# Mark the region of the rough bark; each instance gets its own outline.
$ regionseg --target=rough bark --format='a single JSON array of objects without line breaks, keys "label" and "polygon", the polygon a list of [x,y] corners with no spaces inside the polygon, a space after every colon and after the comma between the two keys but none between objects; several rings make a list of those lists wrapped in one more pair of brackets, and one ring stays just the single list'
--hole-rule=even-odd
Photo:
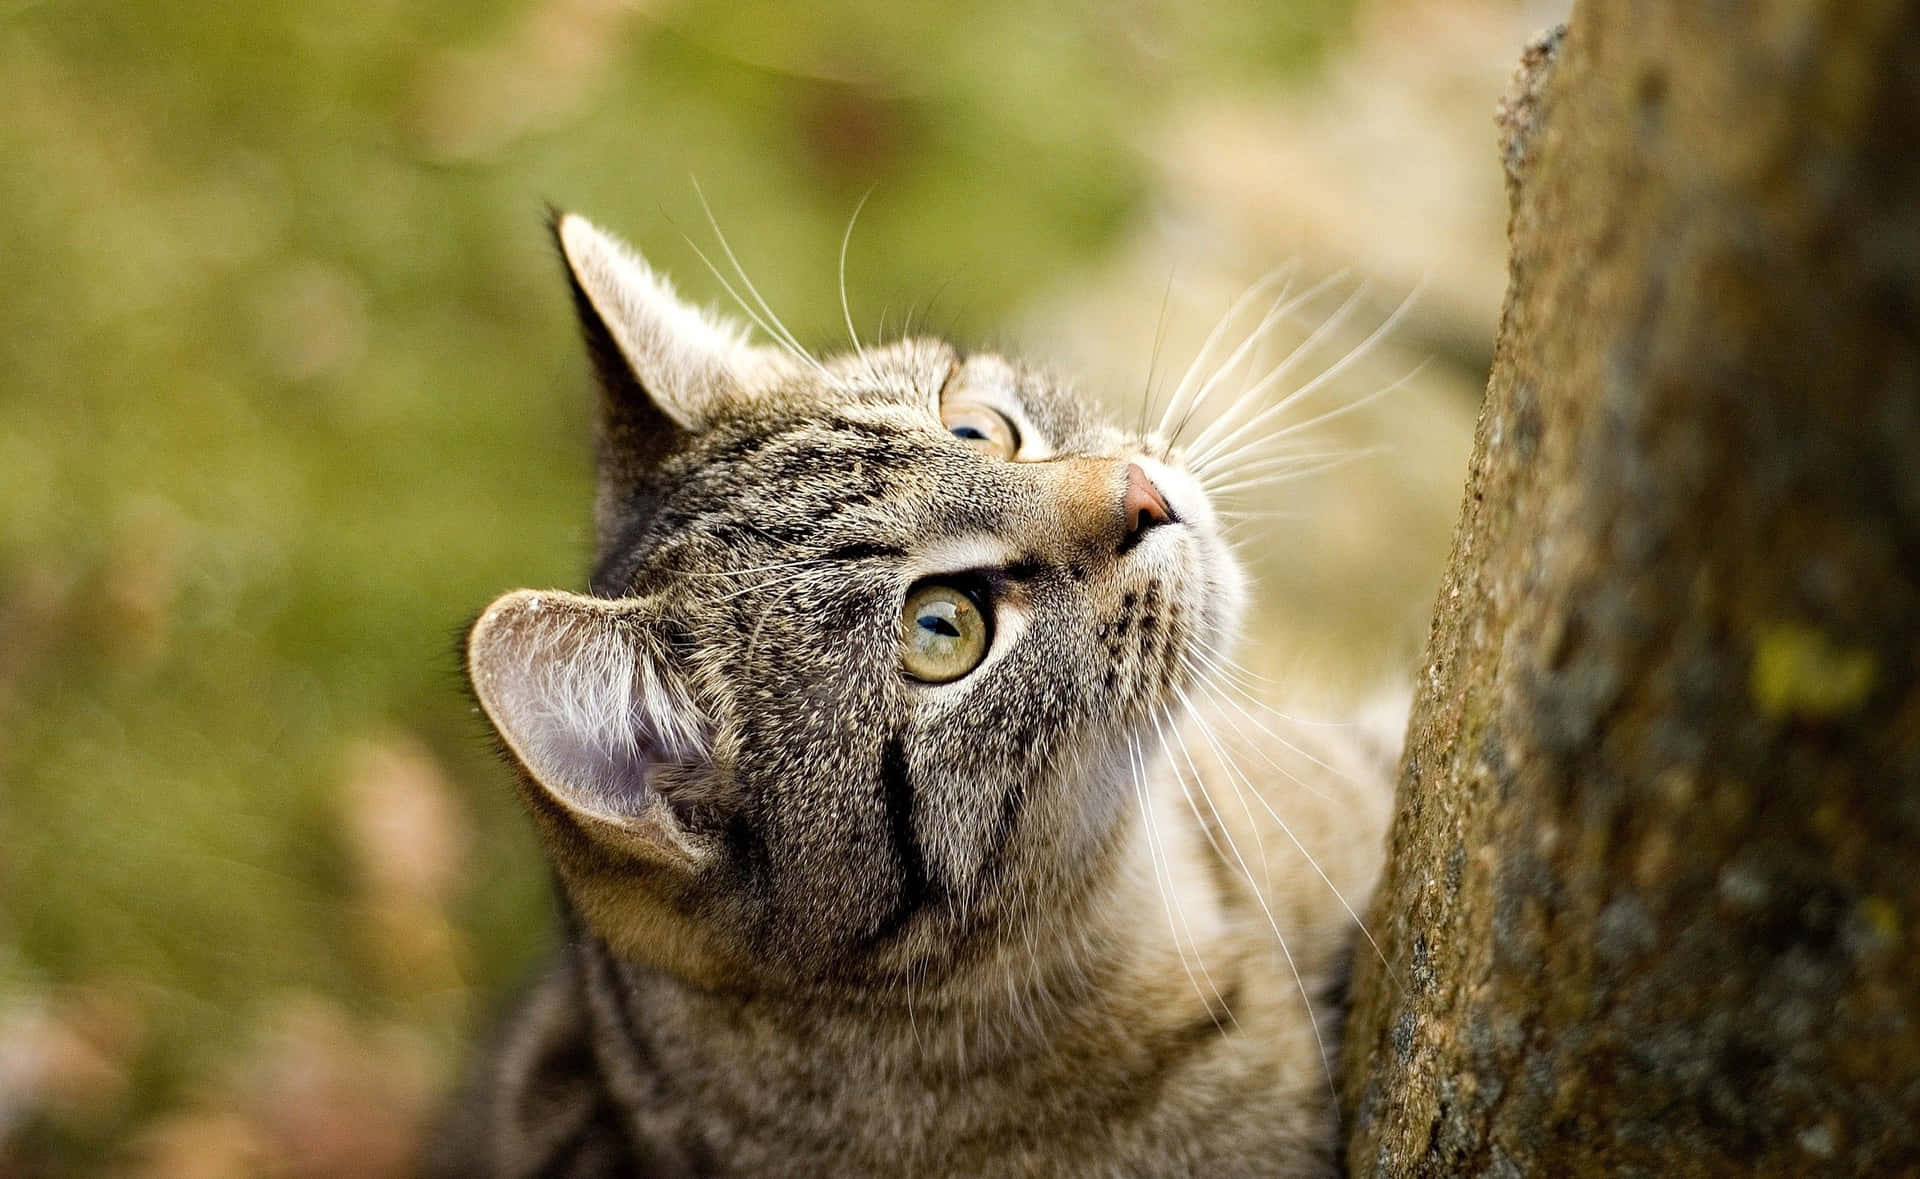
[{"label": "rough bark", "polygon": [[1534,47],[1502,112],[1512,208],[1510,287],[1453,552],[1442,584],[1402,769],[1387,872],[1369,919],[1385,960],[1360,959],[1343,1086],[1349,1168],[1354,1176],[1920,1174],[1920,3],[1915,0],[1595,0],[1579,7],[1565,36]]}]

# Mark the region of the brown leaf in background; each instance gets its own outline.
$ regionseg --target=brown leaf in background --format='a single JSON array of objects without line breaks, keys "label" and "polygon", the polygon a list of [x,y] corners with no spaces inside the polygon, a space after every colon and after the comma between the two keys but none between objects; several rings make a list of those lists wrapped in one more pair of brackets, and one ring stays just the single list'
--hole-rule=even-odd
[{"label": "brown leaf in background", "polygon": [[244,1117],[233,1111],[193,1111],[166,1117],[139,1134],[130,1145],[123,1173],[130,1179],[247,1179],[262,1174],[269,1162],[269,1148],[257,1129]]},{"label": "brown leaf in background", "polygon": [[514,32],[500,43],[478,49],[445,50],[432,56],[424,67],[412,116],[412,136],[424,154],[445,161],[468,162],[494,157],[525,135],[557,126],[582,109],[602,88],[633,16],[652,6],[637,0],[545,0],[534,5]]},{"label": "brown leaf in background", "polygon": [[102,569],[98,602],[105,646],[122,662],[136,666],[151,665],[167,654],[172,631],[172,611],[179,594],[181,555],[188,542],[189,522],[173,503],[151,495],[136,495],[122,506],[120,523]]},{"label": "brown leaf in background", "polygon": [[258,352],[276,378],[293,384],[346,376],[366,355],[370,330],[367,292],[363,281],[343,265],[313,260],[289,262],[270,277],[252,301]]},{"label": "brown leaf in background", "polygon": [[283,999],[267,1013],[250,1056],[235,1074],[235,1104],[245,1112],[270,1156],[266,1173],[291,1179],[319,1179],[324,1176],[376,1179],[407,1174],[429,1107],[433,1075],[427,1046],[416,1036],[396,1026],[356,1024],[339,1005],[316,996],[298,995]]},{"label": "brown leaf in background", "polygon": [[132,1064],[143,1044],[146,1020],[138,998],[130,986],[106,983],[63,988],[55,992],[42,1045],[44,1094],[48,1108],[58,1116],[77,1121],[103,1121],[119,1111],[126,1096]]},{"label": "brown leaf in background", "polygon": [[357,1021],[335,1002],[312,994],[283,996],[263,1009],[247,1047],[185,1108],[165,1114],[132,1138],[123,1156],[123,1173],[135,1179],[226,1179],[230,1176],[267,1176],[279,1179],[393,1179],[408,1174],[432,1104],[436,1074],[431,1047],[419,1036],[398,1024]]},{"label": "brown leaf in background", "polygon": [[358,743],[350,749],[340,798],[342,831],[354,859],[363,891],[376,898],[414,902],[437,908],[445,905],[460,881],[471,836],[470,825],[439,762],[421,742],[405,734],[391,734]]},{"label": "brown leaf in background", "polygon": [[390,988],[409,999],[426,1001],[437,1023],[459,1018],[465,1009],[461,967],[466,949],[450,918],[449,905],[461,882],[472,837],[471,825],[438,761],[424,745],[407,735],[394,734],[358,743],[350,750],[340,796],[340,818],[344,839],[356,863],[361,895],[355,930]]},{"label": "brown leaf in background", "polygon": [[105,982],[13,997],[0,1004],[0,1146],[13,1130],[41,1117],[75,1128],[104,1127],[125,1110],[134,1062],[145,1041],[146,1017],[131,986]]},{"label": "brown leaf in background", "polygon": [[[5,721],[6,710],[26,673],[52,647],[68,611],[77,581],[71,569],[52,562],[37,562],[19,570],[9,591],[0,595],[0,723]],[[5,741],[5,729],[0,727],[0,743]]]}]

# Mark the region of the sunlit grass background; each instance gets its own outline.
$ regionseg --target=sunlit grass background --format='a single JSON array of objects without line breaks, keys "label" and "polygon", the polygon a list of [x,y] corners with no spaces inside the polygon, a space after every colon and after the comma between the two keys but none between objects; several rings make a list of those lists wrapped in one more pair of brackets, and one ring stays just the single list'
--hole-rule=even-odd
[{"label": "sunlit grass background", "polygon": [[692,245],[714,252],[694,179],[761,290],[803,340],[843,342],[834,264],[850,213],[869,191],[846,263],[852,311],[863,335],[896,334],[908,322],[981,344],[1018,343],[1129,409],[1151,379],[1163,397],[1232,296],[1267,268],[1295,258],[1309,280],[1349,268],[1323,311],[1358,289],[1357,314],[1302,375],[1333,361],[1418,285],[1416,311],[1314,409],[1366,394],[1428,361],[1417,378],[1327,435],[1378,452],[1332,475],[1257,497],[1246,549],[1267,587],[1253,658],[1341,697],[1411,664],[1450,524],[1500,288],[1502,202],[1489,113],[1521,39],[1559,6],[1515,0],[1116,0],[1112,3],[634,3],[617,0],[325,0],[256,4],[142,0],[0,0],[0,1175],[401,1175],[422,1126],[490,1012],[537,960],[548,933],[547,876],[458,683],[452,643],[464,621],[504,588],[579,584],[587,555],[588,393],[542,211],[554,201],[622,231],[700,300],[723,298]]}]

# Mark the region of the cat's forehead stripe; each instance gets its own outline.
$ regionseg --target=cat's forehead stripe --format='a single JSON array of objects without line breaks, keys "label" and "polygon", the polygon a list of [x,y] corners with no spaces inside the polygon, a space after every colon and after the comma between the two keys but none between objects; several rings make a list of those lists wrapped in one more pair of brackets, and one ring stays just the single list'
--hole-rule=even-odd
[{"label": "cat's forehead stripe", "polygon": [[906,556],[906,550],[894,545],[869,542],[856,542],[839,546],[823,554],[821,560],[832,561],[850,561],[880,559],[897,559]]}]

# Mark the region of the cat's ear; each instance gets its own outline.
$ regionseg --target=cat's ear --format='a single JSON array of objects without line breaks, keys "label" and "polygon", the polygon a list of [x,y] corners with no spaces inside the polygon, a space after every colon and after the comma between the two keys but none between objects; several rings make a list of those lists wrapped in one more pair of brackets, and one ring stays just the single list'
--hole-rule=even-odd
[{"label": "cat's ear", "polygon": [[466,653],[467,673],[480,705],[535,787],[529,798],[538,818],[563,820],[560,830],[584,835],[596,845],[664,864],[691,865],[700,858],[699,848],[689,839],[664,783],[679,768],[702,759],[708,736],[693,701],[669,666],[655,619],[645,603],[522,590],[507,594],[490,605],[470,630]]},{"label": "cat's ear", "polygon": [[705,426],[717,405],[736,394],[765,360],[748,342],[744,327],[679,299],[666,279],[655,273],[631,247],[574,213],[557,213],[551,222],[554,236],[566,265],[582,327],[603,393],[603,409],[609,429],[643,444],[672,427],[695,432]]}]

